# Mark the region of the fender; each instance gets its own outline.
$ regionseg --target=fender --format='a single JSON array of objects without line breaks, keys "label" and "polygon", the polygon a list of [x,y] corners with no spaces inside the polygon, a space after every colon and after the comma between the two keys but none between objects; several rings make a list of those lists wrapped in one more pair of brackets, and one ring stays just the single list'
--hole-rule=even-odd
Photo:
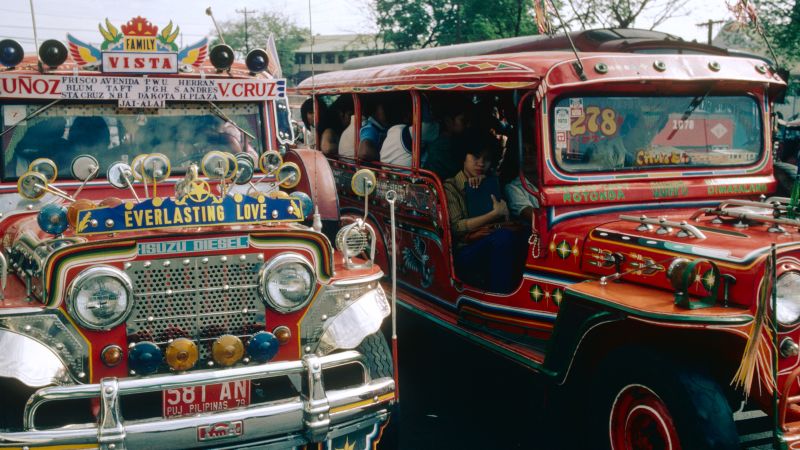
[{"label": "fender", "polygon": [[291,191],[302,191],[310,195],[321,216],[321,220],[339,221],[339,208],[338,195],[336,191],[336,183],[328,161],[320,151],[307,149],[293,149],[286,152],[284,160],[288,162],[296,162],[302,170],[301,182]]},{"label": "fender", "polygon": [[[725,317],[705,316],[701,317],[693,316],[665,318],[659,317],[664,327],[651,326],[647,322],[653,322],[654,317],[646,312],[633,309],[581,292],[567,288],[556,321],[552,338],[548,344],[543,372],[552,378],[558,384],[565,383],[570,371],[583,355],[592,358],[602,358],[605,353],[592,351],[589,347],[606,351],[613,350],[613,345],[603,347],[603,343],[610,344],[604,337],[613,336],[625,340],[625,328],[638,321],[631,319],[644,319],[635,326],[642,327],[650,327],[666,345],[675,344],[682,333],[703,328],[708,332],[708,326],[717,326],[718,335],[724,334],[722,327],[741,326],[752,322],[752,316],[745,313]],[[668,326],[672,324],[680,324],[682,332],[678,332]],[[698,351],[702,344],[692,349]],[[641,344],[641,342],[630,342],[630,344]]]},{"label": "fender", "polygon": [[54,351],[40,342],[25,336],[6,330],[0,330],[0,346],[3,350],[0,354],[0,377],[14,378],[31,387],[35,388],[68,382],[70,378],[67,367]]}]

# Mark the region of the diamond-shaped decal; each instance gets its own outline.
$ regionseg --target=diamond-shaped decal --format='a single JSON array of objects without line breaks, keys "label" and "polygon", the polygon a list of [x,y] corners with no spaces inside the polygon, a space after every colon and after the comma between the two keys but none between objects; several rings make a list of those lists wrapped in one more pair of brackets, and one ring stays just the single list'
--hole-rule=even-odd
[{"label": "diamond-shaped decal", "polygon": [[718,139],[722,138],[723,136],[727,134],[729,130],[721,123],[717,123],[715,126],[710,129],[710,132]]}]

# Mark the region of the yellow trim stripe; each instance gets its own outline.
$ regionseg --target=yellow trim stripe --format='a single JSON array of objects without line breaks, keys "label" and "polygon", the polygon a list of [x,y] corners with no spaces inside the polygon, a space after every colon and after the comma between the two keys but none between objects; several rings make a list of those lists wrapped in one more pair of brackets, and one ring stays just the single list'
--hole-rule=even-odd
[{"label": "yellow trim stripe", "polygon": [[349,404],[334,408],[331,408],[330,412],[331,414],[340,412],[364,406],[366,406],[385,401],[392,400],[396,397],[393,391],[392,393],[388,393],[378,397],[378,401],[377,402],[372,399],[365,400]]}]

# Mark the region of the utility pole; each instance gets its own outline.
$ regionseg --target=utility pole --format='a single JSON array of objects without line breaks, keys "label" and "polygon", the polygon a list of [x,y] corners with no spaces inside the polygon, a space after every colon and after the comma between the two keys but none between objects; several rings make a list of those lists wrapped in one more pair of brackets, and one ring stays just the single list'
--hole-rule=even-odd
[{"label": "utility pole", "polygon": [[712,45],[713,33],[713,26],[716,24],[723,24],[726,22],[722,20],[714,21],[710,19],[706,22],[696,24],[696,26],[701,27],[707,27],[708,34],[707,37],[707,41],[708,45]]},{"label": "utility pole", "polygon": [[255,10],[248,10],[246,7],[242,10],[235,10],[236,12],[244,15],[245,35],[245,40],[246,54],[249,53],[248,19],[248,14],[252,14],[256,12]]}]

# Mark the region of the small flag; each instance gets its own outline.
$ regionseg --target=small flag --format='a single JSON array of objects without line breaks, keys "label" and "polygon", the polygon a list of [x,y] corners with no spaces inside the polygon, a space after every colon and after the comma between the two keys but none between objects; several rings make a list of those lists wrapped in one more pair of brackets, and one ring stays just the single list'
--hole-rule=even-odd
[{"label": "small flag", "polygon": [[547,19],[547,0],[534,0],[534,15],[539,34],[549,34],[550,32],[549,22]]},{"label": "small flag", "polygon": [[271,74],[276,78],[282,78],[282,71],[273,33],[270,33],[267,44],[267,51],[269,58],[267,71]]},{"label": "small flag", "polygon": [[728,2],[726,6],[733,14],[737,22],[744,24],[751,23],[757,27],[760,25],[758,20],[756,6],[749,0],[738,0],[735,4],[732,5]]}]

